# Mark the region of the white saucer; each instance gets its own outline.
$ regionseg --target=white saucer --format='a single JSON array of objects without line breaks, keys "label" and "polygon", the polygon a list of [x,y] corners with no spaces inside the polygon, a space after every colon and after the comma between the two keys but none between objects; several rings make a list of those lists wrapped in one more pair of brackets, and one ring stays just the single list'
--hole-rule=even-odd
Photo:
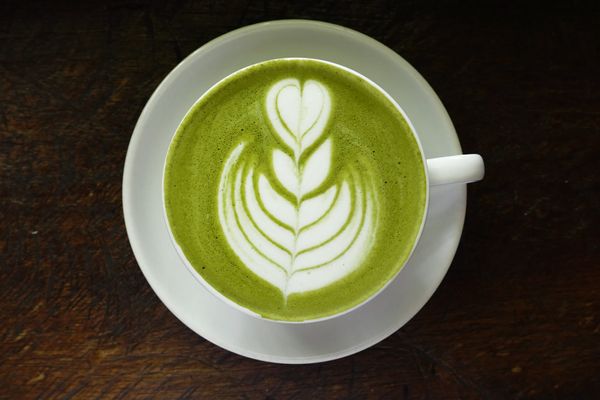
[{"label": "white saucer", "polygon": [[126,226],[131,245],[142,272],[160,299],[189,328],[216,345],[241,355],[261,360],[282,363],[310,363],[331,360],[354,354],[379,342],[396,331],[414,316],[429,299],[443,278],[453,258],[461,235],[466,207],[466,185],[449,185],[432,189],[428,219],[420,241],[410,261],[390,285],[372,301],[342,317],[305,325],[278,324],[253,318],[228,306],[208,292],[190,273],[180,260],[170,241],[163,216],[161,202],[161,180],[163,163],[171,137],[188,109],[213,83],[240,68],[267,59],[292,56],[318,58],[342,64],[363,74],[388,91],[408,114],[418,132],[427,158],[462,153],[459,142],[451,122],[441,102],[425,80],[403,59],[384,45],[362,34],[339,26],[311,21],[289,20],[258,24],[233,31],[206,44],[181,62],[160,84],[141,113],[130,143],[125,164],[123,183],[123,203]]}]

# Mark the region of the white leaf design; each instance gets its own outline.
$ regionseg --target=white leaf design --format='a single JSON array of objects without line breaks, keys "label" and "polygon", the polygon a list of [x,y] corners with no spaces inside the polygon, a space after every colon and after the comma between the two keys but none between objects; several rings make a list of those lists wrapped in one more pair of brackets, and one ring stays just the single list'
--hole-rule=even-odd
[{"label": "white leaf design", "polygon": [[268,179],[262,174],[258,178],[259,197],[267,212],[280,222],[290,227],[295,226],[296,222],[295,215],[296,211],[294,206],[274,189]]},{"label": "white leaf design", "polygon": [[[327,88],[317,81],[309,80],[302,85],[298,79],[283,79],[271,87],[266,96],[266,112],[274,134],[286,149],[273,148],[270,165],[280,185],[273,185],[268,176],[256,170],[253,163],[244,161],[245,144],[241,143],[233,149],[224,166],[219,187],[219,219],[228,242],[242,263],[258,276],[281,290],[285,300],[291,294],[322,288],[342,278],[360,266],[372,245],[376,229],[377,215],[377,200],[368,168],[356,169],[352,166],[332,166],[333,138],[322,139],[331,113],[331,100]],[[330,187],[324,187],[332,169],[338,173]]]},{"label": "white leaf design", "polygon": [[236,196],[233,206],[237,217],[239,226],[246,236],[253,238],[253,243],[257,249],[269,255],[271,260],[278,265],[287,265],[291,261],[289,252],[287,252],[274,244],[265,236],[263,232],[259,231],[253,223],[248,215],[242,199],[242,171],[238,170],[235,182],[235,191],[234,196]]},{"label": "white leaf design", "polygon": [[312,225],[300,232],[297,243],[297,249],[299,252],[313,246],[315,246],[321,242],[323,237],[330,238],[342,229],[352,215],[352,195],[347,181],[342,183],[338,198],[333,206],[322,219],[319,224]]},{"label": "white leaf design", "polygon": [[336,184],[323,193],[303,201],[300,207],[299,214],[300,221],[303,221],[303,225],[299,227],[301,229],[313,223],[323,217],[325,214],[332,206],[338,192]]},{"label": "white leaf design", "polygon": [[286,229],[274,221],[261,207],[254,188],[252,179],[248,176],[245,181],[244,186],[245,204],[256,228],[263,233],[265,237],[270,238],[273,242],[282,247],[288,249],[293,247],[295,239],[291,231]]},{"label": "white leaf design", "polygon": [[302,171],[302,179],[300,191],[301,197],[309,193],[318,188],[326,179],[329,173],[331,161],[332,148],[330,137],[307,159]]},{"label": "white leaf design", "polygon": [[234,174],[237,168],[241,165],[240,160],[240,156],[246,144],[241,143],[234,148],[226,162],[221,177],[219,191],[218,211],[220,223],[230,245],[242,262],[252,270],[257,275],[271,284],[279,288],[287,286],[287,272],[282,266],[277,264],[270,259],[258,250],[242,231],[237,219],[233,205],[238,197],[233,195],[238,193],[237,189],[234,185]]},{"label": "white leaf design", "polygon": [[293,194],[297,193],[300,189],[299,175],[294,160],[281,150],[275,149],[272,156],[272,166],[276,176],[283,187]]}]

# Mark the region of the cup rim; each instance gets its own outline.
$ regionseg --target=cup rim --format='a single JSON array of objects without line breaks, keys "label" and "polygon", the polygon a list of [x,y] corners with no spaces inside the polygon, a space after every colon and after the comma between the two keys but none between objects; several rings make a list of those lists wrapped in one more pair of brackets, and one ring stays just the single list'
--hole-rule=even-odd
[{"label": "cup rim", "polygon": [[[326,321],[346,315],[371,301],[387,288],[397,277],[409,262],[421,238],[428,215],[430,193],[429,176],[427,163],[419,136],[412,122],[402,108],[384,89],[367,77],[348,67],[326,60],[308,57],[279,57],[261,61],[239,69],[227,75],[209,87],[189,108],[173,133],[169,143],[163,164],[161,186],[161,202],[163,213],[163,217],[171,241],[180,259],[184,264],[189,272],[213,295],[235,309],[260,320],[279,324],[296,325],[303,325]],[[376,291],[361,302],[340,312],[322,317],[311,319],[294,321],[268,318],[237,303],[221,293],[202,277],[189,261],[173,235],[166,210],[165,199],[165,175],[168,158],[172,144],[181,125],[196,106],[200,102],[222,83],[231,77],[247,70],[269,62],[279,61],[281,60],[306,60],[326,64],[335,68],[341,69],[360,78],[368,83],[388,99],[401,114],[408,125],[412,135],[418,146],[425,177],[425,201],[420,226],[408,256],[394,274]]]}]

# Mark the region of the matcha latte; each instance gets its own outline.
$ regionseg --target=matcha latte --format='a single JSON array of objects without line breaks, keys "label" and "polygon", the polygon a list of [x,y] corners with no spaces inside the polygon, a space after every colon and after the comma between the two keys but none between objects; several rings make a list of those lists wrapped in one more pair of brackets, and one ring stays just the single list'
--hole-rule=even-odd
[{"label": "matcha latte", "polygon": [[307,59],[279,59],[258,64],[239,71],[211,88],[190,110],[179,127],[168,151],[164,174],[164,203],[169,227],[181,253],[205,283],[234,303],[268,319],[287,321],[313,320],[338,314],[363,302],[375,294],[393,278],[409,257],[421,229],[427,198],[427,184],[422,155],[407,121],[386,95],[360,76],[333,64]]}]

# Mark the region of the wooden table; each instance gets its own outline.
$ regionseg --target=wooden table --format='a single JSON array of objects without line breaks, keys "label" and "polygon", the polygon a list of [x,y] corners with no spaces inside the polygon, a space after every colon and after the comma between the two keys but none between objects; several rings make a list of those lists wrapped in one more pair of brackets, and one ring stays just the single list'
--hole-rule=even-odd
[{"label": "wooden table", "polygon": [[[340,398],[431,399],[600,398],[600,232],[599,227],[600,161],[600,30],[598,9],[563,6],[525,9],[503,3],[482,9],[461,3],[436,2],[430,7],[420,4],[376,1],[364,6],[352,1],[304,2],[153,2],[149,5],[137,0],[99,4],[9,1],[0,4],[0,320],[0,398],[192,398],[323,399]],[[455,124],[465,152],[482,153],[488,166],[485,181],[469,187],[469,203],[463,238],[450,271],[437,292],[419,314],[396,334],[370,349],[345,359],[316,365],[286,366],[255,361],[224,351],[193,333],[175,318],[155,296],[139,270],[127,240],[121,208],[122,169],[129,139],[142,107],[161,80],[182,58],[208,41],[232,29],[255,22],[284,18],[306,18],[330,21],[362,31],[394,49],[419,70],[439,94]]]}]

